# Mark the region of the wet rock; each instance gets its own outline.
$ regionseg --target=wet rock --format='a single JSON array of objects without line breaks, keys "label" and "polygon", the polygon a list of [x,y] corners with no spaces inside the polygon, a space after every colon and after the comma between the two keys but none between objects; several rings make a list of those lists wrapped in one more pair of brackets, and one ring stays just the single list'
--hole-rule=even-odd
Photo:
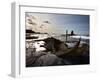
[{"label": "wet rock", "polygon": [[26,66],[28,66],[32,64],[33,64],[33,63],[35,60],[35,58],[33,58],[34,49],[32,48],[26,48]]},{"label": "wet rock", "polygon": [[50,52],[56,51],[54,52],[61,50],[62,51],[67,49],[68,48],[66,44],[63,44],[65,43],[61,41],[52,37],[50,38],[44,39],[45,43],[44,47],[45,47],[47,51],[52,51]]},{"label": "wet rock", "polygon": [[58,65],[62,65],[63,64],[62,60],[55,55],[53,54],[47,54],[45,55],[44,55],[40,57],[35,61],[34,65],[37,66],[47,66]]}]

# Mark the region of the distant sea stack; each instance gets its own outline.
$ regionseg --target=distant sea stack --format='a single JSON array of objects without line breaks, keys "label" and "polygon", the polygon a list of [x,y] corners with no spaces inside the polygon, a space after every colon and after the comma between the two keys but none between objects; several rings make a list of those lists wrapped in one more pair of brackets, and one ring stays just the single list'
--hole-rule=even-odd
[{"label": "distant sea stack", "polygon": [[75,35],[73,29],[71,32],[71,36],[74,35]]},{"label": "distant sea stack", "polygon": [[68,30],[66,30],[66,42],[67,42]]}]

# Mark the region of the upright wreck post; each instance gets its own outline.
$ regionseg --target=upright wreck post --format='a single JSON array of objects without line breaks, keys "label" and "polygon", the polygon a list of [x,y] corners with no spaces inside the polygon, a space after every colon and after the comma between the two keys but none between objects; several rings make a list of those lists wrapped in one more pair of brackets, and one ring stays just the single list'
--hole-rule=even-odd
[{"label": "upright wreck post", "polygon": [[67,43],[68,31],[68,30],[66,30],[66,41]]}]

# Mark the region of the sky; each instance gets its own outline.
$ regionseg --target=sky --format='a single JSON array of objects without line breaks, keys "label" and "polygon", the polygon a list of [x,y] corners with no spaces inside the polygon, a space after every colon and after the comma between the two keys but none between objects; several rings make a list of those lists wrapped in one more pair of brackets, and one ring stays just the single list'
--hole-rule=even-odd
[{"label": "sky", "polygon": [[[59,34],[65,34],[65,33],[67,29],[69,34],[72,30],[73,30],[75,34],[84,35],[89,35],[89,15],[83,15],[67,14],[60,14],[56,13],[58,14],[50,13],[39,13],[29,12],[27,13],[26,14],[26,28],[30,28],[35,31],[40,32],[45,32]],[[31,25],[30,23],[31,21]]]}]

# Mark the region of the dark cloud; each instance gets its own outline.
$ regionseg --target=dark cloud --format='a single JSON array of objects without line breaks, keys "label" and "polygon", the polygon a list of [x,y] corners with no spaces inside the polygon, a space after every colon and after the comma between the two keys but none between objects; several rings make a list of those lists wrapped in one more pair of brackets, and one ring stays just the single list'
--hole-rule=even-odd
[{"label": "dark cloud", "polygon": [[43,23],[52,24],[48,21],[43,21]]}]

